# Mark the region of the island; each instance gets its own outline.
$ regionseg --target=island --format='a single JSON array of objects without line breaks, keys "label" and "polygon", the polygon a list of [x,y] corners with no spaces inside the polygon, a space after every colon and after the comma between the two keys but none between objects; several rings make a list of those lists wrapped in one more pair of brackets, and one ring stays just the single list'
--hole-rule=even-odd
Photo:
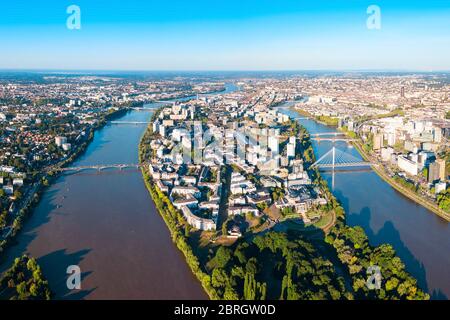
[{"label": "island", "polygon": [[405,270],[405,266],[390,245],[371,246],[363,229],[347,225],[344,209],[330,191],[318,168],[313,166],[316,161],[308,131],[295,120],[277,109],[279,102],[272,96],[261,97],[239,92],[209,98],[203,97],[162,107],[155,111],[140,144],[139,157],[145,183],[155,204],[171,233],[173,241],[183,253],[189,266],[211,299],[245,300],[287,299],[429,299],[429,295],[419,288],[416,280]]}]

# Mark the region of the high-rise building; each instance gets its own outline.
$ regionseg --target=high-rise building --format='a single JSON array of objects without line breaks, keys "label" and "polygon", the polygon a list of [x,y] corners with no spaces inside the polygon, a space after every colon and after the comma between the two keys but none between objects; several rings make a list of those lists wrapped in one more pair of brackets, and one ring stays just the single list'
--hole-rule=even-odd
[{"label": "high-rise building", "polygon": [[295,148],[296,141],[296,137],[295,136],[291,136],[289,139],[289,143],[293,144]]},{"label": "high-rise building", "polygon": [[350,120],[349,120],[347,124],[349,132],[350,131],[354,131],[354,122]]},{"label": "high-rise building", "polygon": [[436,163],[438,162],[434,162],[430,164],[428,170],[428,181],[429,183],[433,183],[435,181],[439,179],[439,165]]},{"label": "high-rise building", "polygon": [[159,128],[159,134],[163,137],[165,137],[166,131],[166,126],[164,125],[160,125]]},{"label": "high-rise building", "polygon": [[272,153],[272,155],[275,155],[279,154],[279,142],[278,137],[274,136],[269,136],[268,139],[268,146]]},{"label": "high-rise building", "polygon": [[414,176],[418,174],[418,166],[417,162],[411,160],[403,156],[398,156],[397,160],[397,164],[399,168],[409,174]]},{"label": "high-rise building", "polygon": [[380,150],[383,146],[383,134],[375,134],[373,138],[373,150]]},{"label": "high-rise building", "polygon": [[387,142],[389,146],[394,146],[396,142],[396,137],[395,133],[389,133],[387,138]]},{"label": "high-rise building", "polygon": [[431,183],[438,180],[445,182],[447,177],[446,174],[445,160],[443,159],[439,159],[429,165],[428,176],[428,182]]},{"label": "high-rise building", "polygon": [[402,86],[400,92],[400,94],[401,98],[405,98],[405,88],[406,87]]},{"label": "high-rise building", "polygon": [[436,161],[438,168],[438,173],[439,179],[443,182],[445,182],[447,178],[446,169],[446,163],[444,159],[438,159]]},{"label": "high-rise building", "polygon": [[295,136],[291,136],[287,145],[287,157],[290,158],[295,158],[296,142],[296,138]]},{"label": "high-rise building", "polygon": [[433,130],[433,141],[437,143],[440,143],[442,140],[442,129],[438,127],[434,127]]},{"label": "high-rise building", "polygon": [[288,158],[294,158],[295,156],[295,144],[293,144],[289,142],[287,145],[287,154]]}]

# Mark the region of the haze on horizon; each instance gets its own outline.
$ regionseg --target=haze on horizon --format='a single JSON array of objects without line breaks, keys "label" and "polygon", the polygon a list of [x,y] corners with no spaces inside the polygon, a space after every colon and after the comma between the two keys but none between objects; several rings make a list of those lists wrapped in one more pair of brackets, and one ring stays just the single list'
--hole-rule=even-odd
[{"label": "haze on horizon", "polygon": [[[204,0],[190,1],[175,0],[166,2],[129,0],[125,3],[117,0],[89,1],[85,0],[57,1],[43,0],[38,3],[31,1],[10,1],[3,4],[0,13],[0,69],[114,70],[202,70],[206,71],[241,70],[267,71],[272,70],[398,70],[435,71],[450,70],[450,2],[436,0],[426,1],[363,1],[359,0],[349,1],[256,0],[213,2]],[[69,5],[77,5],[81,11],[81,30],[68,30],[66,23],[70,15],[66,12]],[[381,11],[381,29],[369,29],[366,24],[368,18],[367,7],[377,5]]]}]

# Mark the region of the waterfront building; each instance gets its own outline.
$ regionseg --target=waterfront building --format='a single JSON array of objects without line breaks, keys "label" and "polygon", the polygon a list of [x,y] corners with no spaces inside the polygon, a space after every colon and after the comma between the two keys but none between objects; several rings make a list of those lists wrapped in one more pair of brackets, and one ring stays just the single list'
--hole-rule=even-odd
[{"label": "waterfront building", "polygon": [[203,230],[207,231],[216,230],[216,222],[212,219],[208,219],[199,217],[193,214],[191,210],[187,206],[183,206],[181,209],[183,215],[188,223],[192,226],[199,230]]},{"label": "waterfront building", "polygon": [[411,160],[402,155],[399,155],[397,159],[398,163],[398,167],[402,170],[409,174],[414,176],[418,174],[418,166],[417,162]]},{"label": "waterfront building", "polygon": [[440,182],[435,184],[435,194],[438,194],[446,190],[446,183],[444,182]]},{"label": "waterfront building", "polygon": [[439,165],[436,163],[438,162],[434,162],[430,164],[428,170],[428,181],[429,183],[433,183],[435,181],[439,180]]},{"label": "waterfront building", "polygon": [[373,150],[378,151],[376,150],[380,150],[383,146],[383,134],[375,134],[373,138]]},{"label": "waterfront building", "polygon": [[386,148],[382,148],[381,151],[381,156],[383,161],[388,162],[390,161],[394,152],[393,148],[392,147],[388,147]]},{"label": "waterfront building", "polygon": [[439,179],[444,182],[445,181],[447,180],[446,168],[446,164],[445,159],[438,159],[437,161],[436,159],[437,166],[438,164]]}]

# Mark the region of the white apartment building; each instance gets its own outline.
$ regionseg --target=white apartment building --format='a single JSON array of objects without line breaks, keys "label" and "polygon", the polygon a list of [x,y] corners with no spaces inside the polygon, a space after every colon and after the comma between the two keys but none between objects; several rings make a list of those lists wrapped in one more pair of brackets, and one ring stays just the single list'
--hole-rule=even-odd
[{"label": "white apartment building", "polygon": [[418,163],[414,161],[409,159],[402,155],[398,156],[398,167],[402,170],[411,175],[415,175],[414,176],[418,174]]}]

